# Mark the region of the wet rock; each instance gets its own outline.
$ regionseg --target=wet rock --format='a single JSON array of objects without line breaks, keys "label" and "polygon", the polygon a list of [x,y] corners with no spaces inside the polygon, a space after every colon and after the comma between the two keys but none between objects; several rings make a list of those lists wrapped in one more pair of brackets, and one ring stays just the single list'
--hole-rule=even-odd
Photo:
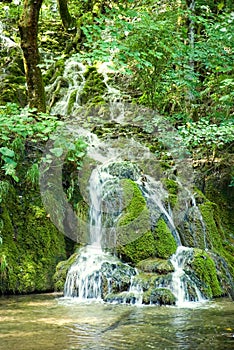
[{"label": "wet rock", "polygon": [[137,268],[145,272],[154,272],[160,274],[166,274],[172,272],[174,272],[174,268],[172,264],[169,260],[159,259],[161,258],[157,258],[153,259],[148,259],[140,261],[137,265]]}]

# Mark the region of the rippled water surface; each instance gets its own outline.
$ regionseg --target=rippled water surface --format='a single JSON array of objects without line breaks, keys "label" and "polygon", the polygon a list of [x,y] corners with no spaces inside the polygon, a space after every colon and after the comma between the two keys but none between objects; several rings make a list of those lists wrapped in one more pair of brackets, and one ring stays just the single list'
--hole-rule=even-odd
[{"label": "rippled water surface", "polygon": [[5,297],[0,298],[0,349],[8,350],[48,350],[52,349],[59,350],[85,349],[89,350],[96,349],[112,350],[177,349],[210,349],[215,350],[234,349],[234,303],[229,300],[222,300],[206,304],[193,308],[159,307],[155,306],[143,307],[94,303],[86,304],[78,304],[73,301],[59,298],[52,294],[40,295]]}]

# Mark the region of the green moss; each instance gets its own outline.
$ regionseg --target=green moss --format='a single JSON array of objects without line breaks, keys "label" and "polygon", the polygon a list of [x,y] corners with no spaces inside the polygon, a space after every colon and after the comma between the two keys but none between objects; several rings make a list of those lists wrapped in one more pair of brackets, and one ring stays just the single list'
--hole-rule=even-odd
[{"label": "green moss", "polygon": [[211,257],[206,253],[196,249],[195,252],[194,258],[192,262],[192,267],[194,271],[197,278],[204,283],[204,286],[202,292],[209,298],[221,296],[223,293],[222,289],[218,280],[216,268],[215,264]]},{"label": "green moss", "polygon": [[166,203],[169,202],[167,203],[171,205],[170,206],[172,209],[175,208],[176,204],[178,203],[178,199],[177,195],[173,194],[170,194],[169,192],[168,198],[168,202],[167,200]]},{"label": "green moss", "polygon": [[175,253],[177,246],[176,242],[170,230],[167,225],[163,219],[159,219],[157,223],[157,225],[154,232],[155,244],[155,250],[156,256],[165,259],[169,258],[171,255]]},{"label": "green moss", "polygon": [[204,203],[206,200],[207,202],[207,199],[202,191],[196,187],[194,189],[194,196],[196,200],[197,205]]},{"label": "green moss", "polygon": [[64,68],[65,68],[65,64],[64,59],[59,59],[61,60],[57,60],[54,65],[51,66],[46,72],[43,77],[44,84],[47,85],[51,84],[52,83],[56,80],[56,78],[63,76]]},{"label": "green moss", "polygon": [[72,92],[69,98],[67,112],[68,115],[70,115],[74,104],[76,102],[77,90],[76,90]]},{"label": "green moss", "polygon": [[150,273],[155,272],[159,274],[166,274],[174,271],[174,269],[172,263],[168,260],[167,260],[156,258],[152,259],[148,259],[140,261],[137,265],[137,268],[145,272],[149,272]]},{"label": "green moss", "polygon": [[103,78],[102,74],[98,73],[96,67],[88,67],[88,68],[84,76],[86,79],[80,98],[81,104],[83,105],[87,103],[96,104],[104,103],[104,100],[102,96],[103,96],[106,89],[106,86],[103,80]]},{"label": "green moss", "polygon": [[218,208],[216,204],[212,202],[208,201],[205,202],[199,206],[203,219],[205,223],[207,240],[212,249],[216,249],[219,252],[221,252],[223,248],[222,245],[222,241],[223,233],[222,228],[220,224],[218,212]]},{"label": "green moss", "polygon": [[164,288],[156,288],[150,291],[150,302],[151,304],[168,305],[175,305],[176,301],[176,299],[172,292],[168,289]]},{"label": "green moss", "polygon": [[144,233],[141,237],[140,237],[134,241],[124,246],[118,247],[117,250],[118,254],[124,261],[129,262],[136,264],[140,261],[149,257],[153,257],[155,254],[155,243],[153,235],[151,231]]},{"label": "green moss", "polygon": [[178,202],[178,183],[175,181],[171,179],[166,178],[162,178],[161,180],[165,188],[168,192],[168,197],[167,201],[172,209],[175,207]]},{"label": "green moss", "polygon": [[170,194],[177,195],[178,191],[178,183],[175,181],[171,179],[165,178],[164,178],[161,180],[164,186],[168,191]]},{"label": "green moss", "polygon": [[140,216],[141,213],[147,209],[146,204],[146,202],[140,190],[136,184],[131,180],[127,179],[122,181],[123,195],[123,201],[125,208],[123,215],[121,217],[118,222],[118,226],[126,226]]},{"label": "green moss", "polygon": [[57,291],[63,291],[66,279],[67,273],[72,264],[75,262],[78,256],[78,253],[74,253],[74,254],[70,256],[70,258],[64,261],[60,261],[57,265],[56,267],[56,271],[53,277],[55,289]]},{"label": "green moss", "polygon": [[0,293],[24,293],[53,290],[53,276],[57,262],[65,257],[65,247],[64,236],[58,232],[47,216],[41,204],[39,194],[34,191],[32,192],[28,191],[27,195],[22,196],[18,196],[16,189],[10,188],[7,200],[1,203],[2,207],[0,217],[3,227],[1,235],[3,239],[3,243],[1,247],[1,256],[4,256],[7,264],[1,277]]},{"label": "green moss", "polygon": [[154,255],[155,248],[154,245],[154,238],[150,230],[149,214],[144,197],[143,197],[141,192],[137,185],[130,179],[122,180],[124,211],[117,223],[117,250],[120,256],[127,261],[135,263],[146,258]]}]

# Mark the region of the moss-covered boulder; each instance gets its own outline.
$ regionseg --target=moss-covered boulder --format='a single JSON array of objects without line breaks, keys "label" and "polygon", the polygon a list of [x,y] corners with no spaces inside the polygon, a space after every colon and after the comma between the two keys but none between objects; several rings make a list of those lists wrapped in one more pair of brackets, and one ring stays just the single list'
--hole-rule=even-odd
[{"label": "moss-covered boulder", "polygon": [[143,294],[143,303],[146,304],[169,305],[175,305],[176,301],[176,299],[172,292],[169,289],[165,288],[155,288],[150,290],[149,290]]},{"label": "moss-covered boulder", "polygon": [[96,67],[92,66],[93,67],[88,67],[84,75],[85,81],[85,82],[84,86],[80,95],[80,100],[82,105],[86,104],[88,103],[96,106],[97,104],[101,104],[105,102],[103,96],[105,92],[106,88],[102,74],[98,73]]},{"label": "moss-covered boulder", "polygon": [[166,260],[158,258],[153,258],[155,259],[148,259],[140,261],[137,265],[137,268],[145,272],[162,274],[166,274],[169,273],[174,272],[174,268],[170,260]]},{"label": "moss-covered boulder", "polygon": [[56,271],[53,277],[55,291],[60,292],[61,292],[64,290],[64,286],[66,281],[67,273],[70,267],[76,260],[78,256],[78,252],[76,252],[69,257],[69,259],[62,261],[59,262],[56,267]]},{"label": "moss-covered boulder", "polygon": [[146,202],[138,186],[130,179],[126,179],[122,181],[123,193],[123,197],[124,209],[122,214],[117,223],[117,249],[118,255],[122,257],[125,261],[134,263],[134,264],[148,257],[154,256],[155,251],[154,238],[150,228],[150,224],[149,211],[146,205]]},{"label": "moss-covered boulder", "polygon": [[128,304],[135,304],[142,298],[134,293],[129,292],[125,291],[126,292],[116,293],[117,294],[111,293],[107,294],[104,298],[104,301],[107,302],[113,303]]},{"label": "moss-covered boulder", "polygon": [[192,263],[191,261],[192,268],[196,276],[202,283],[201,290],[204,295],[209,298],[216,297],[223,295],[223,291],[218,279],[217,274],[216,267],[214,262],[212,258],[205,252],[195,248],[194,253],[194,257]]},{"label": "moss-covered boulder", "polygon": [[[1,92],[0,99],[0,105],[4,105],[9,102],[12,103],[16,103],[22,106],[25,106],[27,102],[25,81],[23,61],[22,54],[20,49],[17,45],[9,50],[2,50],[2,58],[0,55],[0,71],[2,79],[1,78],[0,85]],[[12,58],[11,60],[9,59],[10,55]]]},{"label": "moss-covered boulder", "polygon": [[57,262],[65,257],[65,240],[63,235],[59,233],[48,217],[41,203],[39,194],[34,189],[33,192],[28,191],[27,196],[20,196],[17,192],[11,185],[6,198],[2,200],[0,206],[0,216],[2,244],[0,248],[1,277],[0,294],[41,292],[44,291],[50,291],[54,289],[53,276]]}]

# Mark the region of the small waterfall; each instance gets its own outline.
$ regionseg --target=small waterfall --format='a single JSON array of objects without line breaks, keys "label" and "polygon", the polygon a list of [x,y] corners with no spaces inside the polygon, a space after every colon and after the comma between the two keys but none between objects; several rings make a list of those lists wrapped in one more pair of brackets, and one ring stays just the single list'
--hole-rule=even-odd
[{"label": "small waterfall", "polygon": [[[74,111],[80,107],[79,97],[85,83],[84,75],[86,68],[82,63],[78,62],[75,58],[71,57],[65,62],[65,66],[63,76],[58,76],[54,82],[46,88],[47,93],[50,98],[49,104],[51,108],[50,114],[70,115],[74,113]],[[59,94],[59,99],[60,100],[56,101],[56,94]]]},{"label": "small waterfall", "polygon": [[[142,303],[142,291],[140,286],[134,281],[134,277],[137,273],[136,269],[124,264],[116,257],[104,251],[102,247],[114,246],[116,241],[114,226],[115,221],[119,216],[121,212],[121,187],[118,185],[119,179],[110,174],[108,164],[104,166],[94,169],[91,174],[89,183],[90,205],[90,210],[89,214],[90,218],[90,244],[80,250],[79,255],[76,261],[71,267],[68,272],[65,285],[64,292],[65,297],[77,297],[80,301],[95,300],[103,300],[103,290],[108,291],[108,296],[114,291],[120,293],[118,301],[124,303]],[[121,284],[122,280],[125,281],[123,287]]]},{"label": "small waterfall", "polygon": [[[193,239],[193,246],[195,247],[199,247],[205,250],[209,249],[208,245],[207,238],[206,226],[204,221],[200,210],[197,204],[194,194],[189,191],[189,189],[185,188],[186,194],[187,192],[187,197],[185,202],[185,206],[186,210],[185,209],[184,223],[186,223],[190,232],[190,235]],[[184,244],[187,245],[186,238]],[[192,246],[191,242],[189,245]]]},{"label": "small waterfall", "polygon": [[154,226],[160,217],[160,216],[164,216],[163,217],[171,231],[178,246],[181,245],[181,240],[178,232],[175,226],[172,215],[170,211],[166,209],[164,202],[167,197],[167,192],[163,188],[161,181],[155,181],[152,177],[148,176],[144,176],[145,180],[143,183],[138,181],[138,183],[140,186],[143,194],[147,201],[147,205],[151,210],[151,216],[152,226]]},{"label": "small waterfall", "polygon": [[104,64],[98,68],[98,72],[100,72],[103,76],[103,80],[106,86],[107,90],[107,92],[104,97],[109,105],[110,109],[110,120],[116,121],[116,122],[121,124],[124,120],[125,113],[125,109],[123,101],[123,96],[121,91],[116,88],[112,87],[109,83],[109,78],[108,73],[113,73],[113,72],[108,66],[108,64]]},{"label": "small waterfall", "polygon": [[[184,270],[189,260],[192,260],[193,252],[193,248],[185,247],[182,245],[179,233],[176,228],[173,218],[173,214],[169,206],[168,210],[164,204],[168,194],[163,188],[161,181],[155,181],[151,176],[145,176],[145,180],[143,186],[138,180],[138,183],[142,190],[142,192],[147,201],[147,205],[151,210],[151,219],[153,227],[158,220],[162,215],[173,235],[178,247],[176,251],[172,256],[170,260],[175,270],[172,276],[172,280],[166,287],[170,289],[176,298],[176,306],[185,306],[192,301],[204,301],[204,299],[196,284],[188,275]],[[194,196],[191,195],[192,201],[192,207],[195,208],[199,218],[199,220],[203,220],[200,211],[196,204]],[[204,238],[205,236],[205,230],[204,232]]]},{"label": "small waterfall", "polygon": [[101,268],[103,263],[108,262],[112,259],[111,255],[103,252],[101,248],[92,245],[84,248],[80,251],[80,255],[75,263],[71,267],[68,272],[66,281],[64,289],[64,295],[67,297],[76,297],[80,300],[85,300],[89,299],[102,300],[102,275]]},{"label": "small waterfall", "polygon": [[170,260],[175,270],[173,274],[172,273],[171,289],[176,298],[176,305],[181,307],[182,306],[187,306],[188,302],[195,301],[201,302],[205,300],[204,299],[201,293],[196,284],[186,273],[184,269],[189,262],[192,258],[193,254],[193,248],[186,247],[182,246],[179,246],[175,254],[173,254]]}]

